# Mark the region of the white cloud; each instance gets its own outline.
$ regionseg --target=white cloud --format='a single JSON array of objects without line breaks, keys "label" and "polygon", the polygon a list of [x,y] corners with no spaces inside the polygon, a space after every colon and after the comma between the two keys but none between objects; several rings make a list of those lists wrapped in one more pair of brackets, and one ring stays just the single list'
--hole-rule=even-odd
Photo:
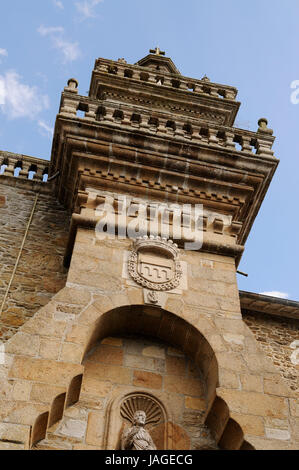
[{"label": "white cloud", "polygon": [[41,95],[37,87],[24,84],[21,76],[14,71],[7,71],[4,75],[0,75],[0,109],[9,119],[13,119],[25,117],[35,119],[40,112],[49,107],[49,99],[47,95]]},{"label": "white cloud", "polygon": [[52,138],[54,131],[54,129],[46,124],[43,120],[39,120],[38,123],[38,125],[40,128],[42,135],[47,136],[47,137]]},{"label": "white cloud", "polygon": [[92,18],[96,16],[95,11],[95,7],[99,4],[103,2],[103,0],[83,0],[75,2],[76,7],[78,11],[82,16],[82,19]]},{"label": "white cloud", "polygon": [[263,295],[275,297],[284,299],[288,299],[289,295],[288,293],[285,293],[277,291],[271,291],[269,292],[260,292],[261,295]]},{"label": "white cloud", "polygon": [[60,10],[64,9],[64,7],[63,3],[59,0],[53,0],[54,5],[60,9],[62,9]]},{"label": "white cloud", "polygon": [[63,37],[64,28],[60,26],[54,27],[46,27],[42,24],[37,30],[40,35],[45,36],[50,36],[54,48],[55,48],[61,52],[63,57],[63,63],[70,62],[78,59],[81,55],[81,53],[78,42],[72,42],[68,40]]},{"label": "white cloud", "polygon": [[53,37],[52,39],[54,44],[54,47],[61,51],[61,54],[62,52],[64,58],[64,62],[71,62],[78,59],[81,55],[81,53],[78,42],[73,43],[66,40],[62,38],[57,37]]},{"label": "white cloud", "polygon": [[42,25],[36,30],[43,36],[52,35],[56,33],[62,33],[64,32],[64,28],[59,26],[57,27],[46,27],[43,25]]},{"label": "white cloud", "polygon": [[6,49],[2,48],[0,48],[0,63],[2,63],[1,57],[7,57],[8,55],[8,53]]}]

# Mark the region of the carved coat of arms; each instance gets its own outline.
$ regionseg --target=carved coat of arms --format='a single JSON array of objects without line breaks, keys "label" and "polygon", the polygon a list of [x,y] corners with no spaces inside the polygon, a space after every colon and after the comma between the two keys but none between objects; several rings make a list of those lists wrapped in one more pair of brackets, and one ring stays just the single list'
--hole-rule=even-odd
[{"label": "carved coat of arms", "polygon": [[128,264],[128,271],[131,277],[139,284],[148,289],[158,291],[169,291],[175,289],[180,283],[182,272],[180,262],[177,260],[179,252],[177,245],[170,240],[160,238],[160,237],[146,237],[138,239],[134,242],[133,249],[129,257]]}]

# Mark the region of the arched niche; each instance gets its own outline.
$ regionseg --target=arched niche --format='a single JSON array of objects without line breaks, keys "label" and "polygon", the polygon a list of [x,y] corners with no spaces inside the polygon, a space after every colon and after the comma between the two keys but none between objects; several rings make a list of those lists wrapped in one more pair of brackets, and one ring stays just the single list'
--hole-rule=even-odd
[{"label": "arched niche", "polygon": [[[196,328],[174,314],[160,308],[144,306],[128,306],[114,309],[105,313],[95,322],[91,336],[85,350],[83,364],[87,361],[92,351],[107,337],[119,337],[129,335],[134,335],[158,340],[181,351],[187,356],[192,359],[198,368],[205,386],[205,404],[202,419],[204,425],[216,398],[216,391],[218,384],[218,364],[213,350],[207,340]],[[125,395],[119,392],[110,402],[106,409],[103,419],[105,421],[103,443],[103,449],[115,449],[119,447],[121,431],[124,425],[120,413],[120,404]],[[164,449],[183,449],[173,443],[172,434],[184,431],[177,424],[172,414],[171,406],[164,401],[161,394],[152,394],[153,398],[160,401],[167,424],[163,429]],[[127,390],[128,394],[140,393],[140,389],[136,390],[131,386]],[[221,432],[217,437],[216,449],[221,437]],[[142,393],[149,393],[143,389]],[[224,421],[224,428],[227,423]],[[195,431],[196,423],[193,428]]]},{"label": "arched niche", "polygon": [[147,391],[138,390],[119,396],[115,399],[111,400],[107,408],[105,427],[104,440],[103,447],[106,449],[121,450],[121,437],[124,430],[132,425],[132,420],[134,412],[138,410],[144,411],[147,417],[145,427],[150,433],[158,449],[164,449],[169,448],[169,436],[166,424],[169,420],[169,413],[162,402],[153,395]]}]

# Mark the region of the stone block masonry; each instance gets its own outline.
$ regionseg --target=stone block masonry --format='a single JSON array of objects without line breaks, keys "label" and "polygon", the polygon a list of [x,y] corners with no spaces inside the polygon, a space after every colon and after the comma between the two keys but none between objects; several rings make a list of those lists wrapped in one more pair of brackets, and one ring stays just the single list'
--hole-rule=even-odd
[{"label": "stone block masonry", "polygon": [[[296,355],[292,346],[299,338],[298,332],[299,320],[288,318],[277,317],[247,310],[243,312],[243,320],[249,327],[257,340],[266,354],[280,371],[283,376],[292,390],[298,391],[298,373],[299,363],[291,358]],[[299,341],[297,347],[299,347]]]},{"label": "stone block masonry", "polygon": [[[42,193],[38,197],[36,207],[28,233],[13,280],[8,293],[0,318],[0,340],[7,340],[41,307],[49,302],[53,295],[65,286],[67,270],[63,267],[63,256],[67,240],[69,221],[69,217],[66,211],[55,200],[51,195]],[[32,182],[28,181],[20,187],[7,185],[3,181],[0,185],[0,216],[1,220],[0,231],[0,304],[2,304],[10,282],[26,229],[27,223],[31,213],[37,191],[32,188]],[[8,178],[13,182],[17,178]]]}]

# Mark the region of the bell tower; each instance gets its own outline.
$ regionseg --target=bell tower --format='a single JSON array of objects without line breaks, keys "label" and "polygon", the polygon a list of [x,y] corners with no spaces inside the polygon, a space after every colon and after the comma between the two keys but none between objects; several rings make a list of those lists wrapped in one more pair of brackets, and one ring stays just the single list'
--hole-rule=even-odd
[{"label": "bell tower", "polygon": [[[265,118],[259,119],[257,132],[233,127],[239,107],[236,88],[212,82],[206,75],[201,79],[185,77],[158,46],[133,65],[123,60],[96,59],[88,96],[79,95],[77,79],[70,79],[63,91],[55,126],[49,175],[55,196],[71,215],[64,265],[68,270],[66,285],[15,334],[7,348],[10,358],[7,381],[15,380],[31,392],[24,404],[19,398],[7,433],[16,436],[22,431],[26,448],[50,449],[131,449],[186,450],[217,449],[295,449],[295,395],[286,385],[279,371],[265,354],[242,318],[236,272],[248,236],[279,162],[272,150],[274,136]],[[277,432],[277,422],[285,426]]]},{"label": "bell tower", "polygon": [[[134,65],[127,64],[123,58],[116,61],[101,59],[95,61],[88,98],[78,95],[78,82],[71,78],[62,95],[53,144],[51,167],[52,174],[60,172],[56,189],[59,200],[73,213],[72,229],[65,263],[69,263],[74,235],[80,223],[96,225],[94,210],[108,194],[129,195],[149,203],[203,205],[202,221],[203,241],[202,251],[231,257],[238,263],[244,249],[244,245],[279,161],[272,152],[274,138],[265,118],[260,119],[257,132],[234,128],[234,123],[240,104],[236,99],[237,91],[234,87],[213,83],[205,75],[201,80],[184,77],[164,52],[157,48]],[[85,114],[78,118],[78,112]],[[116,205],[117,197],[113,196]]]}]

